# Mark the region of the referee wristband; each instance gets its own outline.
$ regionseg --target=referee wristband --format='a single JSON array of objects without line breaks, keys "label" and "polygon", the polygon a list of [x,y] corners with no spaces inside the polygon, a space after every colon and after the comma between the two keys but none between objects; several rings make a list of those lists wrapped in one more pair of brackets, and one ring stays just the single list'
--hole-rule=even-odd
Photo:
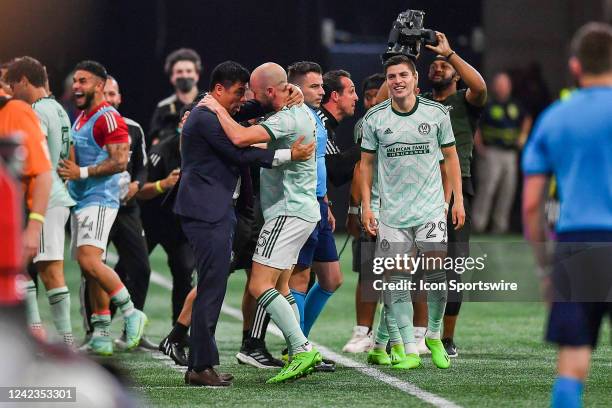
[{"label": "referee wristband", "polygon": [[164,193],[164,190],[161,185],[161,180],[158,180],[155,184],[156,191],[161,194]]},{"label": "referee wristband", "polygon": [[89,174],[88,167],[80,167],[80,179],[85,179],[89,177]]},{"label": "referee wristband", "polygon": [[359,213],[359,207],[353,206],[349,206],[348,210],[348,214],[358,215]]},{"label": "referee wristband", "polygon": [[28,217],[30,220],[34,220],[39,222],[43,225],[45,221],[45,217],[44,216],[40,214],[35,212],[30,212],[32,213],[29,213]]}]

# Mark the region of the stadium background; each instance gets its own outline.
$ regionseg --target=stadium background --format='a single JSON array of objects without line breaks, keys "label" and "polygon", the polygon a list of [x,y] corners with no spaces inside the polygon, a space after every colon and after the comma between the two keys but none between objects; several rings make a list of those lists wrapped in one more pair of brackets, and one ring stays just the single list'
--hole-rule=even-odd
[{"label": "stadium background", "polygon": [[[571,83],[565,69],[567,43],[574,30],[586,21],[612,18],[612,2],[607,0],[515,0],[508,2],[500,0],[475,0],[434,2],[421,0],[352,1],[348,0],[240,1],[137,0],[133,1],[0,0],[0,62],[21,55],[32,55],[47,65],[52,92],[61,99],[64,79],[78,61],[87,58],[101,61],[120,82],[124,98],[121,113],[139,122],[147,130],[156,102],[173,93],[163,69],[164,59],[169,52],[182,46],[195,48],[202,55],[203,67],[199,87],[205,90],[212,67],[225,60],[234,59],[250,69],[271,59],[284,66],[301,59],[319,61],[324,69],[344,68],[351,72],[358,87],[364,77],[380,70],[379,54],[383,51],[391,24],[399,12],[409,8],[425,10],[425,27],[445,32],[454,48],[489,79],[496,70],[505,69],[515,73],[515,78],[530,67],[541,67],[542,76],[552,95]],[[339,228],[343,228],[348,186],[330,189],[330,196],[336,205]],[[363,112],[359,102],[357,115],[338,128],[341,147],[351,143],[353,123]],[[432,54],[426,51],[420,61],[421,87],[427,90],[426,69]],[[513,223],[514,231],[518,228],[518,214],[515,207]],[[515,93],[521,91],[521,83],[515,85]]]}]

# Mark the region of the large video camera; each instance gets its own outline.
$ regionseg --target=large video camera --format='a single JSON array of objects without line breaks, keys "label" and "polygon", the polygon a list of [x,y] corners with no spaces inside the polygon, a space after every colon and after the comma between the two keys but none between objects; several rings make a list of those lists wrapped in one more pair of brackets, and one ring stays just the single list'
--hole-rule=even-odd
[{"label": "large video camera", "polygon": [[420,51],[421,45],[431,45],[436,46],[438,43],[435,31],[423,28],[424,12],[419,10],[408,10],[399,14],[397,18],[393,23],[389,36],[388,43],[388,49],[382,56],[383,62],[395,55],[405,55],[416,61]]}]

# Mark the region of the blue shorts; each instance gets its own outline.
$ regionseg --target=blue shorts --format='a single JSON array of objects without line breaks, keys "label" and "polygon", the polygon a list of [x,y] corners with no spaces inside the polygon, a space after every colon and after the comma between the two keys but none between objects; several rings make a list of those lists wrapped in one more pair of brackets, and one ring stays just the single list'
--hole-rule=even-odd
[{"label": "blue shorts", "polygon": [[610,297],[612,286],[612,273],[609,268],[612,263],[612,232],[559,233],[552,276],[553,303],[550,312],[546,336],[547,340],[562,346],[596,346],[602,321],[607,313],[612,323],[612,303]]},{"label": "blue shorts", "polygon": [[331,226],[328,221],[328,206],[320,196],[318,199],[320,207],[321,220],[317,224],[317,225],[300,251],[296,265],[307,267],[311,267],[313,262],[331,262],[338,261],[338,256],[334,237],[332,231]]}]

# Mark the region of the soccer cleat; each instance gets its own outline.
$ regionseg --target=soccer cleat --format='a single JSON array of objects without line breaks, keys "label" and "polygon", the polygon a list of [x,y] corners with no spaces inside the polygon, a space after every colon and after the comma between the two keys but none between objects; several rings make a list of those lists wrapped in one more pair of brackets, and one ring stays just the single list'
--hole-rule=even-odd
[{"label": "soccer cleat", "polygon": [[282,350],[281,355],[281,359],[284,363],[288,363],[289,361],[289,359],[288,348],[286,348]]},{"label": "soccer cleat", "polygon": [[351,338],[342,349],[343,352],[355,353],[368,352],[372,346],[372,334],[367,327],[361,326],[355,326],[353,329],[353,334]]},{"label": "soccer cleat", "polygon": [[387,366],[391,365],[391,359],[385,350],[380,349],[376,348],[372,348],[368,353],[367,358],[367,363],[374,365],[383,365]]},{"label": "soccer cleat", "polygon": [[188,366],[188,360],[185,352],[184,345],[177,342],[170,341],[169,337],[165,337],[160,343],[157,349],[171,358],[177,365],[184,366]]},{"label": "soccer cleat", "polygon": [[425,342],[427,346],[431,352],[432,361],[438,368],[442,369],[446,369],[450,367],[450,361],[449,357],[441,340],[439,339],[432,339],[426,337]]},{"label": "soccer cleat", "polygon": [[[153,343],[144,335],[143,335],[139,343],[138,348],[151,351],[158,350],[158,345]],[[125,332],[123,332],[120,338],[114,340],[114,346],[120,350],[127,350],[127,348]]]},{"label": "soccer cleat", "polygon": [[113,342],[110,336],[92,336],[89,342],[80,347],[78,350],[102,356],[113,356]]},{"label": "soccer cleat", "polygon": [[444,338],[446,339],[442,339],[442,342],[446,351],[448,356],[451,358],[459,357],[458,356],[457,348],[452,338]]},{"label": "soccer cleat", "polygon": [[418,354],[411,353],[406,355],[402,360],[400,360],[392,365],[392,369],[413,369],[422,367],[421,359]]},{"label": "soccer cleat", "polygon": [[125,322],[124,329],[126,336],[126,350],[131,350],[135,348],[139,345],[141,339],[144,333],[144,329],[147,323],[147,316],[141,311],[136,309],[128,316],[124,317]]},{"label": "soccer cleat", "polygon": [[299,378],[307,375],[314,371],[314,366],[321,361],[320,353],[313,347],[311,351],[298,353],[293,356],[291,362],[285,367],[275,376],[266,381],[268,384],[285,382],[286,381]]},{"label": "soccer cleat", "polygon": [[406,358],[405,350],[403,344],[398,344],[391,346],[390,355],[391,364],[394,365]]},{"label": "soccer cleat", "polygon": [[333,360],[327,359],[320,359],[322,360],[318,362],[315,367],[315,371],[324,372],[335,372],[336,368],[336,364]]},{"label": "soccer cleat", "polygon": [[251,348],[243,347],[236,356],[237,359],[240,364],[245,364],[262,369],[275,369],[282,368],[284,365],[283,361],[277,359],[272,356],[265,347],[263,348]]}]

